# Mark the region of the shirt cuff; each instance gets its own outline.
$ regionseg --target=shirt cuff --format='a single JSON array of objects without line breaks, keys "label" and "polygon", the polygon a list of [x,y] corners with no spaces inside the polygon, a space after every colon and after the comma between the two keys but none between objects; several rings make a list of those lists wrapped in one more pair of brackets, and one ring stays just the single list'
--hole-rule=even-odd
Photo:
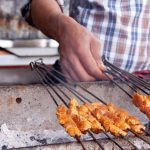
[{"label": "shirt cuff", "polygon": [[31,14],[31,4],[32,0],[29,0],[28,3],[23,6],[21,10],[21,13],[26,22],[30,25],[34,27],[35,27],[35,26],[32,19]]}]

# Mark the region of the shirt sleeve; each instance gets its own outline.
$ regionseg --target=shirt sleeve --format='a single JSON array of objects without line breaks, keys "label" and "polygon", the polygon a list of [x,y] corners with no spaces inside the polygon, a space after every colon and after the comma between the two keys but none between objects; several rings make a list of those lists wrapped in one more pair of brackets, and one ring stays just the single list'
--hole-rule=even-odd
[{"label": "shirt sleeve", "polygon": [[23,6],[21,10],[21,13],[26,22],[32,26],[34,26],[34,25],[31,15],[31,4],[32,0],[29,0],[28,3]]},{"label": "shirt sleeve", "polygon": [[[32,26],[35,26],[32,19],[31,14],[31,4],[32,0],[30,0],[27,2],[28,3],[24,5],[21,10],[21,13],[26,22]],[[65,4],[65,0],[56,0],[56,1],[60,7],[63,13],[64,6]]]}]

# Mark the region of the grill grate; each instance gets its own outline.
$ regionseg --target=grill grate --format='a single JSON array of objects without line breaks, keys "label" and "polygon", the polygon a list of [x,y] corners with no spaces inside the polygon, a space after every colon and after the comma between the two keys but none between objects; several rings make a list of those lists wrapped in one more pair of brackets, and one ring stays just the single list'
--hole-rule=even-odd
[{"label": "grill grate", "polygon": [[[103,100],[92,93],[80,85],[77,84],[67,77],[65,77],[62,73],[58,71],[53,68],[50,68],[43,63],[41,59],[40,61],[36,61],[31,63],[31,66],[33,70],[35,70],[39,78],[46,89],[52,98],[57,107],[59,104],[54,97],[54,95],[50,92],[49,88],[52,89],[52,90],[63,103],[68,107],[68,105],[66,101],[66,99],[70,100],[72,98],[68,96],[68,93],[65,93],[59,86],[54,83],[54,81],[50,78],[52,77],[63,85],[67,90],[73,94],[83,103],[88,102],[92,102],[89,98],[78,92],[75,88],[76,86],[80,87],[83,91],[89,94],[94,98],[104,104],[106,104]],[[119,148],[123,150],[122,146],[117,143],[113,138],[106,133],[103,133],[106,137],[119,147]],[[92,138],[99,146],[101,149],[105,149],[103,147],[96,138],[90,131],[89,134]],[[117,82],[111,79],[111,81],[117,85],[120,88],[130,97],[132,97],[129,93],[122,88]],[[56,74],[58,74],[61,76],[66,78],[71,81],[71,83],[67,83],[62,80],[63,79],[58,78]],[[133,134],[138,138],[150,145],[149,141],[145,140],[142,136],[136,135],[135,133],[131,133]],[[123,138],[130,143],[134,149],[138,149],[139,148],[135,145],[125,137]],[[122,80],[136,92],[137,88],[136,84],[135,83],[134,87],[130,86],[126,81],[127,80]],[[112,66],[108,68],[107,73],[110,73],[112,76],[114,70],[111,68]],[[76,138],[76,139],[81,145],[83,149],[86,149],[82,142],[79,138]],[[61,93],[67,98],[65,99],[63,98],[60,93]],[[110,63],[108,62],[105,60],[104,59],[105,64],[106,64]],[[141,82],[142,81],[139,82],[143,85],[144,83],[143,81]],[[55,75],[52,71],[51,73],[52,69],[55,73]],[[134,79],[137,80],[136,76]],[[130,76],[129,74],[128,78]],[[54,84],[56,85],[54,86],[53,86]],[[105,74],[108,76],[106,73]],[[108,64],[107,66],[109,66]],[[133,76],[132,77],[133,79]]]}]

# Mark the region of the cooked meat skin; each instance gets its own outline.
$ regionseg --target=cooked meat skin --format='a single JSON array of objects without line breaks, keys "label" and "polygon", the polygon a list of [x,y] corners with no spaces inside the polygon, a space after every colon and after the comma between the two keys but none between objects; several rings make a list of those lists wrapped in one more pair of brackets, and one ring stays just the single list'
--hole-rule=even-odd
[{"label": "cooked meat skin", "polygon": [[76,124],[77,126],[83,134],[87,134],[85,133],[90,130],[92,125],[86,118],[82,116],[78,113],[78,109],[79,105],[75,99],[72,99],[69,104],[68,113]]},{"label": "cooked meat skin", "polygon": [[67,111],[65,107],[61,105],[61,106],[58,107],[56,114],[58,118],[59,122],[62,126],[64,126],[65,129],[68,134],[72,137],[80,137],[82,134],[80,130],[78,128],[75,123],[70,116],[70,115],[67,114]]},{"label": "cooked meat skin", "polygon": [[137,93],[134,93],[132,100],[133,104],[140,109],[140,111],[146,114],[149,119],[150,119],[150,96],[148,95],[149,96],[144,96],[136,92]]},{"label": "cooked meat skin", "polygon": [[69,108],[67,109],[63,106],[62,105],[57,108],[57,110],[56,114],[60,124],[63,126],[68,134],[73,137],[79,137],[83,134],[87,134],[87,131],[92,131],[92,132],[97,134],[103,132],[109,132],[115,136],[118,137],[123,137],[127,135],[128,130],[130,130],[135,133],[138,134],[143,134],[145,129],[145,126],[141,124],[141,123],[136,117],[132,116],[131,116],[124,110],[116,106],[111,103],[104,105],[98,102],[90,103],[86,103],[82,105],[79,105],[77,101],[74,99],[72,99],[69,104]]},{"label": "cooked meat skin", "polygon": [[79,114],[87,119],[91,124],[91,130],[92,132],[97,134],[103,131],[104,131],[104,129],[99,121],[89,112],[87,107],[83,105],[81,106],[80,106],[78,110]]}]

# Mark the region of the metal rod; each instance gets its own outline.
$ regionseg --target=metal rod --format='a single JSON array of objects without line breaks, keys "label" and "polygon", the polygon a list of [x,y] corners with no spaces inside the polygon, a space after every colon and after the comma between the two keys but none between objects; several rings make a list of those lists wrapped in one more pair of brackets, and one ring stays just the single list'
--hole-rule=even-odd
[{"label": "metal rod", "polygon": [[[55,93],[62,101],[66,106],[67,107],[68,107],[67,103],[64,101],[54,88],[49,84],[50,87]],[[87,150],[86,149],[81,140],[77,137],[74,138],[81,144],[81,145],[83,149],[83,150]],[[38,75],[39,74],[41,76],[43,76],[38,70],[37,68]],[[43,80],[46,81],[48,80]]]},{"label": "metal rod", "polygon": [[106,60],[104,61],[106,64],[106,65],[112,68],[114,68],[119,71],[123,74],[124,74],[130,78],[131,79],[140,84],[147,89],[150,90],[150,84],[146,82],[138,77],[134,76],[136,75],[131,74],[126,71],[121,69],[110,63]]},{"label": "metal rod", "polygon": [[[92,137],[95,142],[100,146],[100,149],[102,147],[95,137],[94,138],[94,134]],[[57,91],[53,88],[51,86],[52,89],[56,94],[60,99],[60,96]],[[65,98],[71,99],[61,90],[60,89],[57,85],[56,87],[67,97]],[[84,149],[83,143],[78,139],[80,138],[77,137],[75,138],[79,141],[77,142],[81,142],[80,143]],[[65,104],[63,99],[63,103],[68,107],[68,105],[66,105],[66,102]],[[48,80],[45,81],[48,83]],[[54,83],[52,80],[51,81]],[[41,73],[40,75],[42,75]],[[62,99],[61,98],[61,100],[62,100]]]},{"label": "metal rod", "polygon": [[105,150],[101,144],[100,144],[98,140],[97,142],[97,140],[93,134],[89,131],[88,134],[89,132],[89,134],[93,139],[99,146],[102,150]]},{"label": "metal rod", "polygon": [[128,144],[129,143],[133,146],[135,150],[140,150],[137,146],[132,143],[128,138],[127,140],[127,137],[122,138],[125,139],[127,142],[128,140]]},{"label": "metal rod", "polygon": [[142,140],[146,143],[150,145],[150,142],[149,142],[139,135],[131,131],[129,131],[135,135],[135,137],[136,137]]},{"label": "metal rod", "polygon": [[132,98],[132,95],[131,95],[125,90],[115,81],[110,78],[105,72],[103,72],[111,81],[123,91],[131,98]]},{"label": "metal rod", "polygon": [[[54,102],[56,105],[57,106],[59,106],[53,95],[52,95],[47,86],[43,81],[43,80],[39,74],[38,75],[38,71],[37,74],[39,78],[40,78],[41,82],[44,86],[49,94],[52,98]],[[35,70],[37,71],[36,68]]]},{"label": "metal rod", "polygon": [[[89,95],[90,93],[92,96],[96,96],[93,94],[91,94],[92,93],[88,91]],[[136,147],[134,146],[136,145],[133,145],[129,140],[128,142],[131,144],[132,144],[132,146]],[[81,88],[83,89],[85,88],[82,88],[82,85]],[[87,92],[86,89],[85,91]],[[68,90],[70,90],[69,88]],[[94,97],[96,98],[98,97]],[[57,78],[56,79],[57,81]],[[108,136],[108,135],[107,134],[107,136]]]},{"label": "metal rod", "polygon": [[91,92],[85,88],[78,84],[78,85],[74,82],[76,81],[74,81],[68,77],[66,76],[62,73],[53,68],[51,69],[54,71],[63,77],[64,77],[70,81],[73,82],[73,85],[76,85],[85,91],[89,94],[93,96],[95,98],[102,103],[106,105],[108,103],[105,102],[100,98],[95,95]]},{"label": "metal rod", "polygon": [[[125,85],[127,85],[132,89],[134,88],[132,87],[124,80],[123,81],[122,76],[123,78],[128,79],[128,82],[129,80],[132,84],[133,85],[137,88],[139,89],[144,93],[148,95],[150,94],[142,88],[144,86],[140,86],[137,84],[138,83],[129,78],[125,77],[125,75],[124,75],[120,72],[114,68],[113,67],[110,69],[109,70],[115,77],[116,75],[116,71],[121,77],[117,76],[117,77],[125,83],[127,84]],[[115,73],[111,72],[114,71]],[[136,91],[135,88],[134,91]]]},{"label": "metal rod", "polygon": [[[126,139],[134,148],[138,149],[134,144],[127,139]],[[96,98],[92,93],[88,93],[90,94]],[[80,87],[82,87],[81,85]],[[82,89],[84,89],[83,87]],[[58,72],[58,71],[57,70],[57,72]],[[109,76],[108,75],[108,77],[109,77]],[[86,91],[86,90],[85,89],[85,91]],[[141,138],[140,137],[140,139],[141,139]]]},{"label": "metal rod", "polygon": [[[50,87],[55,93],[59,98],[65,105],[67,108],[68,104],[66,102],[59,94],[53,87],[50,83],[49,85]],[[39,75],[41,75],[44,80],[44,81],[48,83],[47,79],[45,79],[45,77],[37,68],[37,73],[38,71]]]},{"label": "metal rod", "polygon": [[107,136],[107,138],[114,142],[121,150],[124,150],[114,139],[109,136],[108,136],[109,135],[105,133],[104,132],[105,136]]},{"label": "metal rod", "polygon": [[[133,91],[137,92],[136,89],[135,89],[128,83],[128,81],[126,80],[128,78],[124,77],[122,74],[117,72],[120,76],[117,75],[116,72],[113,69],[111,70],[111,69],[107,69],[107,72],[114,76],[114,77],[117,77],[119,80],[123,81],[126,85],[128,85]],[[121,77],[123,77],[122,79]],[[113,71],[114,71],[114,72]],[[121,76],[121,77],[120,77]],[[124,79],[123,79],[124,78]]]},{"label": "metal rod", "polygon": [[[78,98],[84,103],[84,99],[87,99],[88,102],[92,102],[87,98],[86,97],[79,93],[73,88],[74,86],[73,87],[70,85],[66,83],[60,79],[56,77],[55,75],[51,73],[51,76],[54,77],[56,80],[59,81],[62,85],[64,85],[65,88],[72,92]],[[50,77],[48,76],[49,79],[50,80]],[[85,98],[83,99],[83,98]]]},{"label": "metal rod", "polygon": [[[123,148],[118,144],[116,144],[116,141],[115,143],[113,139],[112,142],[114,142],[119,148],[123,150]],[[109,137],[110,141],[112,139],[109,135],[108,136],[106,132],[105,135],[107,135],[107,137]],[[100,142],[96,143],[99,145],[98,143]],[[59,93],[56,93],[56,95],[57,94]],[[56,90],[54,91],[56,92]],[[47,75],[48,75],[48,74],[47,73]],[[53,75],[53,77],[54,77],[54,76]],[[57,78],[56,79],[57,81]],[[61,82],[61,81],[60,80],[60,82]],[[53,89],[54,89],[54,88],[53,87]],[[57,95],[57,96],[58,96],[59,95]],[[63,100],[63,102],[64,102],[64,101]],[[84,100],[84,102],[85,102],[85,101]],[[68,107],[68,106],[67,105],[67,107]]]},{"label": "metal rod", "polygon": [[87,150],[86,149],[83,143],[79,138],[80,137],[75,137],[76,139],[81,145],[83,149],[83,150]]},{"label": "metal rod", "polygon": [[[63,81],[54,75],[54,74],[50,72],[46,73],[54,78],[67,88],[72,90],[73,91],[78,95],[82,97],[84,99],[86,99],[86,101],[91,102],[91,100],[90,99],[86,97],[82,94],[76,91],[72,86],[72,85],[69,84]],[[82,100],[82,102],[83,102],[83,101]]]},{"label": "metal rod", "polygon": [[54,71],[63,77],[67,79],[72,82],[73,82],[73,84],[67,83],[73,86],[78,86],[79,87],[85,91],[89,94],[93,96],[94,98],[99,99],[97,100],[104,104],[106,105],[107,103],[103,101],[103,100],[92,93],[80,85],[79,84],[77,85],[76,82],[75,84],[73,80],[66,76],[62,73],[53,68],[49,69],[50,68],[45,68],[47,67],[43,65],[43,69],[44,68],[48,71],[54,70],[52,71]]},{"label": "metal rod", "polygon": [[[94,136],[93,134],[92,136],[93,140],[100,146],[101,149],[102,147],[95,137]],[[66,97],[66,98],[71,99],[67,96],[66,95],[63,91],[61,91]],[[50,78],[48,79],[53,83],[54,83]],[[72,90],[71,92],[71,88],[70,90],[69,88],[70,92],[74,93],[73,92]],[[91,131],[87,132],[91,135],[90,132]],[[57,88],[59,87],[57,86],[56,86]],[[109,137],[108,134],[107,136]],[[47,80],[47,82],[48,82],[48,81]],[[60,91],[60,88],[59,89]],[[57,92],[57,94],[58,94],[58,93]],[[64,101],[63,100],[63,102],[64,102]],[[85,101],[84,102],[85,104]],[[67,106],[68,108],[68,105]],[[113,141],[112,140],[112,142],[113,142]]]}]

